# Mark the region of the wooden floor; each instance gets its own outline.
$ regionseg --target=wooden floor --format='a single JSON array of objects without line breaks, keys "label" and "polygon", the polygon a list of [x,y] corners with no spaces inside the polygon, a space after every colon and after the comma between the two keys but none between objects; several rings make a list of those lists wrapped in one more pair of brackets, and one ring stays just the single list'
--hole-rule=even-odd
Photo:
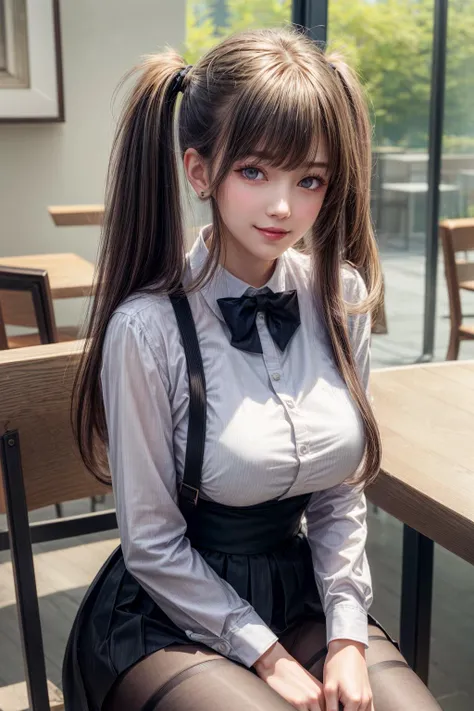
[{"label": "wooden floor", "polygon": [[[474,569],[438,547],[435,559],[435,578],[430,686],[445,711],[472,711],[474,704]],[[40,599],[48,677],[57,687],[61,686],[61,662],[66,641],[75,613],[89,583],[102,563],[117,544],[117,531],[57,543],[35,545],[35,562]],[[423,300],[424,260],[422,245],[414,242],[408,252],[392,246],[382,246],[389,333],[385,336],[374,336],[372,346],[372,366],[378,367],[415,362],[421,353]],[[402,526],[382,511],[371,511],[369,517],[369,533],[368,552],[373,574],[375,597],[372,612],[396,637],[398,628]],[[16,685],[23,680],[23,664],[19,641],[14,592],[8,553],[0,553],[0,687]],[[438,276],[436,360],[444,359],[448,341],[449,323],[443,268],[441,263]],[[461,345],[461,358],[474,358],[474,342]],[[87,501],[66,506],[69,514],[87,510]],[[474,295],[465,300],[466,311],[474,315]],[[54,516],[53,509],[34,513],[34,519]],[[5,528],[4,518],[0,517],[0,528]]]},{"label": "wooden floor", "polygon": [[[56,542],[34,545],[35,573],[39,599],[48,680],[57,688],[61,689],[61,663],[68,635],[78,607],[88,586],[103,562],[118,544],[117,531],[103,533]],[[0,711],[23,711],[28,705],[19,705],[16,699],[17,685],[24,680],[23,660],[21,652],[11,563],[8,552],[1,552],[0,557]],[[88,512],[89,501],[81,501],[65,505],[65,516]],[[54,509],[50,508],[33,513],[32,520],[49,519],[55,515]],[[0,516],[0,527],[5,528],[4,516]],[[25,690],[24,685],[20,688],[20,696],[24,698]],[[111,496],[108,505],[114,505]]]}]

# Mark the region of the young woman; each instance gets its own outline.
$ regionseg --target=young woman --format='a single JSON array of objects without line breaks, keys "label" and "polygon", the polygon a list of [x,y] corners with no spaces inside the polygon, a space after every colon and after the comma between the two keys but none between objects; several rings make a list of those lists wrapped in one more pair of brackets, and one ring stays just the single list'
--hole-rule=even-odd
[{"label": "young woman", "polygon": [[[380,439],[367,394],[371,311],[379,302],[381,280],[369,212],[370,128],[360,86],[349,68],[338,58],[329,59],[303,34],[289,29],[250,31],[226,39],[190,68],[174,51],[148,57],[126,104],[114,145],[106,204],[106,222],[87,350],[78,377],[74,407],[78,443],[85,462],[98,477],[104,477],[100,443],[106,444],[122,544],[102,568],[80,608],[65,655],[64,687],[66,710],[281,711],[420,711],[440,708],[368,611],[373,596],[366,554],[366,505],[363,490],[380,468]],[[188,183],[212,208],[212,223],[203,229],[186,257],[177,158],[181,154]],[[184,94],[176,117],[175,106],[180,91]],[[177,118],[179,151],[173,136]],[[307,252],[297,249],[306,236]]]}]

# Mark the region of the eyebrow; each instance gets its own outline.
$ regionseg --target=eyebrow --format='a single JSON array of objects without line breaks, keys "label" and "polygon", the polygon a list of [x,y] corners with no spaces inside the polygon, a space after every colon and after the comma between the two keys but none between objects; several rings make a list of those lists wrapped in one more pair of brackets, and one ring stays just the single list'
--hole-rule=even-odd
[{"label": "eyebrow", "polygon": [[328,163],[326,162],[309,162],[304,164],[304,167],[307,168],[311,169],[312,168],[319,167],[328,168]]},{"label": "eyebrow", "polygon": [[[304,169],[321,168],[329,168],[328,163],[323,161],[311,162],[311,161],[303,164]],[[270,162],[271,158],[265,153],[261,151],[254,151],[250,154],[257,158]]]}]

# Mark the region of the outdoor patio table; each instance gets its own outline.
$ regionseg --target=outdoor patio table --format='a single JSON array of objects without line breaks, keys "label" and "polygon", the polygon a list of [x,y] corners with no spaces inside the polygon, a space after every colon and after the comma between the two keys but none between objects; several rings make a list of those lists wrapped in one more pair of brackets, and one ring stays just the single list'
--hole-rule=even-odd
[{"label": "outdoor patio table", "polygon": [[428,676],[433,570],[434,541],[474,565],[474,361],[453,361],[373,371],[371,378],[371,392],[383,442],[382,470],[376,481],[367,491],[368,499],[404,523],[400,646],[409,663],[425,682]]}]

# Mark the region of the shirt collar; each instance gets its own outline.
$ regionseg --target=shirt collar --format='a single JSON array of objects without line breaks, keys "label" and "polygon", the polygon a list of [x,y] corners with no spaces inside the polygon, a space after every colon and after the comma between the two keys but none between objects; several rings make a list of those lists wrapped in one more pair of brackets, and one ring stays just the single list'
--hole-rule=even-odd
[{"label": "shirt collar", "polygon": [[[222,265],[218,265],[215,273],[208,283],[201,288],[201,293],[209,306],[219,319],[224,320],[217,301],[219,298],[232,297],[238,298],[243,295],[254,295],[266,287],[270,288],[275,293],[285,290],[285,255],[281,255],[277,260],[275,270],[266,284],[259,288],[255,288],[227,271]],[[207,225],[201,229],[198,237],[192,247],[189,254],[189,262],[193,281],[197,277],[207,259],[209,254],[206,242],[210,235],[212,225]]]}]

